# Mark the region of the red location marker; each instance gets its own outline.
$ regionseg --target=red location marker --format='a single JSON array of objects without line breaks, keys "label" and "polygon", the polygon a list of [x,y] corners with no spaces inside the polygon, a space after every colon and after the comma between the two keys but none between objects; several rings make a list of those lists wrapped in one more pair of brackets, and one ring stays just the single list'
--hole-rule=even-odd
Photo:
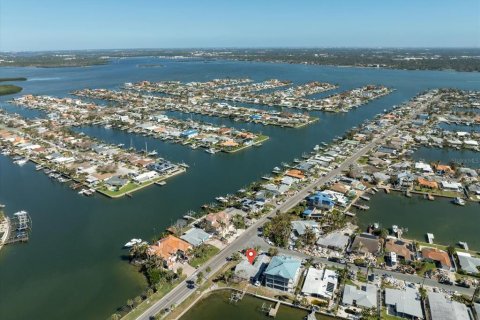
[{"label": "red location marker", "polygon": [[253,249],[248,249],[246,252],[246,256],[248,260],[251,263],[249,264],[253,264],[255,257],[257,256],[257,252]]}]

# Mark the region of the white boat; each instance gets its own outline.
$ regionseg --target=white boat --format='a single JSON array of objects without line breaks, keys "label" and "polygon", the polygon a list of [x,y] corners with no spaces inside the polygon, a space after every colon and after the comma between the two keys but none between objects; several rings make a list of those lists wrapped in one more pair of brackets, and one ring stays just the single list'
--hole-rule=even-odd
[{"label": "white boat", "polygon": [[14,162],[20,166],[22,166],[28,162],[28,159],[24,158],[20,159]]},{"label": "white boat", "polygon": [[315,151],[319,151],[320,150],[320,146],[318,145],[314,145],[316,146],[312,149]]},{"label": "white boat", "polygon": [[37,164],[35,168],[37,172],[38,171],[39,171],[43,169],[43,166],[41,164]]},{"label": "white boat", "polygon": [[205,150],[207,153],[214,154],[218,151],[217,150],[213,148],[209,148]]},{"label": "white boat", "polygon": [[392,228],[392,232],[395,234],[397,234],[398,230],[399,230],[397,225],[393,225]]},{"label": "white boat", "polygon": [[124,247],[126,248],[130,248],[137,244],[141,244],[142,243],[142,239],[138,239],[134,238],[129,241],[130,242],[125,243]]},{"label": "white boat", "polygon": [[464,206],[466,203],[467,202],[463,199],[459,197],[456,197],[453,201],[453,203],[457,205]]},{"label": "white boat", "polygon": [[150,156],[154,156],[158,154],[159,153],[155,150],[148,152],[149,157]]},{"label": "white boat", "polygon": [[215,198],[218,202],[225,203],[229,201],[225,198],[220,196]]},{"label": "white boat", "polygon": [[179,166],[186,168],[189,168],[190,167],[187,163],[183,162],[178,164],[180,165]]}]

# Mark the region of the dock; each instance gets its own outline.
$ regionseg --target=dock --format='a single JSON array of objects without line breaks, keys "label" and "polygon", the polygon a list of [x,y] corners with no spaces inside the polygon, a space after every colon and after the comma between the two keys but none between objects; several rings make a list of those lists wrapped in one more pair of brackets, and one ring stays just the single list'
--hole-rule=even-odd
[{"label": "dock", "polygon": [[352,204],[352,206],[357,208],[361,210],[369,210],[370,208],[370,207],[366,205],[356,204]]},{"label": "dock", "polygon": [[433,244],[434,235],[431,233],[427,233],[426,235],[428,243],[431,244]]},{"label": "dock", "polygon": [[13,215],[13,218],[9,219],[9,231],[4,244],[11,244],[21,242],[28,242],[29,238],[29,234],[31,230],[32,222],[30,217],[26,211],[19,211]]},{"label": "dock", "polygon": [[275,305],[275,307],[271,308],[270,309],[268,313],[268,316],[275,318],[279,309],[281,304],[279,303],[281,302],[277,302]]}]

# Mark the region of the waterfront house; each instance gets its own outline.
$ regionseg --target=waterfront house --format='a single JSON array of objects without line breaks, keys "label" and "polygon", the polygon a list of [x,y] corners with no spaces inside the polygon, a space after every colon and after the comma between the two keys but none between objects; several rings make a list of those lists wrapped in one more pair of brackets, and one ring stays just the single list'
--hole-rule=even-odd
[{"label": "waterfront house", "polygon": [[301,180],[305,179],[305,174],[301,170],[295,169],[289,169],[291,170],[287,170],[287,173],[286,171],[285,175],[296,179]]},{"label": "waterfront house", "polygon": [[327,248],[343,252],[347,246],[351,238],[340,231],[335,231],[326,235],[320,235],[317,240],[317,245],[321,247]]},{"label": "waterfront house", "polygon": [[307,198],[307,201],[309,205],[320,209],[331,210],[332,210],[334,206],[334,202],[331,196],[327,194],[324,192],[317,192],[317,193]]},{"label": "waterfront house", "polygon": [[301,261],[295,258],[288,256],[283,256],[274,256],[266,269],[264,273],[264,278],[265,286],[271,288],[283,291],[289,292],[293,292],[300,275],[300,271]]},{"label": "waterfront house", "polygon": [[210,213],[204,218],[205,225],[204,229],[208,232],[218,235],[222,237],[228,232],[231,226],[230,219],[231,218],[225,211],[221,211],[216,213]]},{"label": "waterfront house", "polygon": [[471,274],[475,274],[480,273],[480,258],[478,257],[472,257],[471,254],[464,252],[458,251],[457,253],[459,264],[461,269],[466,272]]},{"label": "waterfront house", "polygon": [[434,165],[435,170],[437,175],[450,175],[454,173],[454,170],[448,165],[447,165],[438,164]]},{"label": "waterfront house", "polygon": [[148,253],[152,255],[156,255],[163,259],[166,267],[171,268],[177,260],[187,260],[187,252],[193,247],[189,243],[172,235],[168,235],[168,236],[158,241],[153,245],[148,248]]},{"label": "waterfront house", "polygon": [[117,190],[121,188],[126,185],[129,181],[128,179],[121,178],[120,176],[116,175],[117,176],[113,176],[105,180],[105,184],[109,190]]},{"label": "waterfront house", "polygon": [[303,295],[328,299],[332,299],[338,284],[338,275],[334,270],[326,269],[321,270],[311,267],[307,270],[307,274],[301,292]]},{"label": "waterfront house", "polygon": [[427,247],[423,247],[421,251],[421,254],[422,258],[428,261],[434,262],[438,268],[453,271],[453,267],[449,256],[448,253],[442,250],[435,248]]},{"label": "waterfront house", "polygon": [[190,139],[195,137],[198,136],[199,132],[197,130],[193,129],[188,129],[190,130],[186,130],[182,132],[181,132],[180,136],[187,139]]},{"label": "waterfront house", "polygon": [[350,251],[355,253],[364,255],[368,254],[377,255],[381,252],[381,241],[378,236],[373,235],[368,233],[363,233],[356,236],[351,246]]},{"label": "waterfront house", "polygon": [[417,171],[424,173],[432,173],[433,171],[432,167],[430,165],[423,162],[416,162],[414,166]]},{"label": "waterfront house", "polygon": [[393,239],[391,238],[386,240],[385,245],[385,252],[388,253],[395,253],[396,257],[397,257],[407,262],[414,260],[414,258],[413,245],[409,242],[404,241],[399,239]]},{"label": "waterfront house", "polygon": [[237,264],[234,270],[234,278],[238,281],[249,281],[253,283],[261,280],[261,277],[269,263],[271,259],[265,254],[259,254],[252,265],[245,256],[242,256],[242,261]]},{"label": "waterfront house", "polygon": [[387,311],[387,314],[396,317],[404,318],[409,319],[424,319],[424,317],[421,302],[420,295],[416,288],[407,287],[403,290],[387,288],[385,290],[385,303]]},{"label": "waterfront house", "polygon": [[447,299],[443,293],[433,292],[428,292],[428,299],[430,310],[431,320],[448,320],[452,319],[459,320],[471,320],[468,309],[466,305],[450,299]]},{"label": "waterfront house", "polygon": [[460,192],[463,188],[462,184],[457,182],[449,181],[441,181],[441,185],[442,189],[450,191]]},{"label": "waterfront house", "polygon": [[359,290],[356,286],[347,284],[344,288],[342,300],[342,304],[345,306],[349,306],[365,308],[377,308],[377,289],[375,285],[369,284],[362,284]]},{"label": "waterfront house", "polygon": [[438,183],[435,181],[431,181],[426,179],[422,177],[418,177],[417,179],[417,183],[420,187],[424,188],[433,189],[438,189]]},{"label": "waterfront house", "polygon": [[158,173],[154,171],[149,171],[136,175],[133,179],[133,181],[138,184],[141,184],[152,180],[158,177]]},{"label": "waterfront house", "polygon": [[191,228],[183,234],[180,238],[186,241],[194,246],[198,246],[206,241],[211,238],[211,235],[203,230],[204,229],[196,228]]}]

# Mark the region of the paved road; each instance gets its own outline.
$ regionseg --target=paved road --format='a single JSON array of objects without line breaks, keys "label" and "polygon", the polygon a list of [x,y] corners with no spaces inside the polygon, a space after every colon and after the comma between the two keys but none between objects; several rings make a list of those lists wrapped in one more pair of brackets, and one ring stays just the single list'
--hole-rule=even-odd
[{"label": "paved road", "polygon": [[[160,311],[173,305],[178,305],[195,292],[195,290],[188,289],[186,281],[191,280],[195,280],[198,272],[202,271],[206,277],[213,275],[224,266],[228,259],[233,253],[244,249],[252,243],[257,235],[258,229],[270,218],[275,215],[277,211],[282,212],[287,211],[295,206],[313,191],[323,185],[334,177],[340,174],[344,170],[348,170],[350,165],[366,154],[385,139],[392,135],[398,129],[398,125],[392,127],[372,140],[345,160],[341,165],[329,172],[324,176],[311,183],[296,194],[292,196],[282,203],[278,205],[270,212],[258,220],[235,240],[221,251],[213,258],[206,263],[187,279],[181,283],[160,300],[156,302],[137,319],[140,320],[147,320],[151,317],[159,313]],[[414,115],[421,113],[424,108],[419,108],[414,113]],[[204,269],[211,267],[211,272],[207,274]],[[393,273],[393,274],[401,276],[401,274]],[[408,122],[408,119],[403,120]]]},{"label": "paved road", "polygon": [[[471,296],[474,292],[474,288],[467,288],[439,283],[435,280],[421,277],[417,275],[413,275],[379,269],[373,268],[375,269],[368,271],[380,276],[386,274],[398,280],[406,281],[408,282],[424,284],[426,286],[435,287],[451,291],[454,291]],[[259,246],[262,250],[267,251],[271,246],[266,243],[264,239],[256,235],[247,243],[252,246]],[[345,264],[334,262],[322,257],[313,258],[314,263],[322,263],[322,264],[337,268],[344,268]],[[279,253],[297,257],[301,259],[312,258],[312,257],[306,254],[288,249],[278,248]],[[360,270],[366,274],[368,268],[358,267],[353,264],[348,263],[349,270],[357,271]]]}]

